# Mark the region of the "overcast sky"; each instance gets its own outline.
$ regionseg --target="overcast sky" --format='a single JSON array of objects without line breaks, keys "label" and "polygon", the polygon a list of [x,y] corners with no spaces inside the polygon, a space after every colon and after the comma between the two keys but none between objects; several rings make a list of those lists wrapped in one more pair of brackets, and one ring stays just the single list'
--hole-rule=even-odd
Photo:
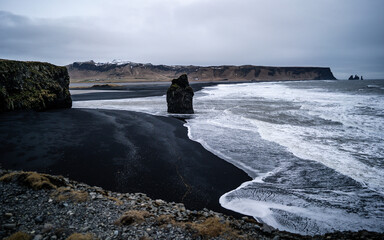
[{"label": "overcast sky", "polygon": [[277,66],[317,66],[330,67],[337,78],[346,78],[352,74],[363,75],[367,78],[384,78],[384,0],[208,0],[64,0],[0,0],[0,58],[8,59],[45,61],[60,65],[64,65],[77,61],[93,60],[97,62],[106,62],[116,59],[145,63],[177,65],[243,65],[247,64]]}]

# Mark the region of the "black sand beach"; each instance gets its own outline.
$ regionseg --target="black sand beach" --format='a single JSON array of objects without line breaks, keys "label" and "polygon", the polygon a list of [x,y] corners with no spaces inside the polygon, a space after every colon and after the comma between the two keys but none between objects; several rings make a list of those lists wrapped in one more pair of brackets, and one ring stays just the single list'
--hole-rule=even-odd
[{"label": "black sand beach", "polygon": [[[170,82],[157,82],[153,83],[122,83],[121,85],[118,83],[113,83],[111,87],[92,87],[93,84],[88,84],[88,86],[77,87],[71,89],[72,95],[72,100],[75,101],[100,100],[130,98],[141,97],[160,96],[165,95],[170,84]],[[220,83],[221,84],[227,84],[231,82],[192,82],[190,84],[195,92],[201,90],[203,87],[216,85]],[[78,94],[75,93],[84,90],[107,90],[104,92],[93,92]],[[104,83],[96,85],[102,85],[106,83]]]},{"label": "black sand beach", "polygon": [[109,190],[120,192],[142,192],[153,198],[184,203],[189,209],[198,209],[207,208],[224,213],[237,215],[224,209],[218,203],[219,197],[224,193],[237,187],[242,183],[251,179],[245,173],[204,149],[200,144],[190,140],[187,136],[187,129],[183,126],[183,122],[177,119],[124,111],[78,109],[69,109],[43,112],[26,111],[8,113],[0,115],[0,157],[1,168],[30,170],[61,175]]}]

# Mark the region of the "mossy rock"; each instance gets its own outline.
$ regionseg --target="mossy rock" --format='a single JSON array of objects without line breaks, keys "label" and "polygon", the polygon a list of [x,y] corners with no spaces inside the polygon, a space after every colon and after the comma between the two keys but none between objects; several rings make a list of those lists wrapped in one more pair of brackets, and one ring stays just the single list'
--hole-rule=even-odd
[{"label": "mossy rock", "polygon": [[32,109],[40,111],[48,109],[59,108],[69,108],[72,106],[72,102],[69,90],[69,76],[66,68],[53,65],[48,63],[34,62],[26,62],[6,60],[0,59],[0,112],[25,109]]},{"label": "mossy rock", "polygon": [[175,79],[172,80],[172,85],[168,88],[167,93],[167,102],[168,110],[166,110],[170,113],[173,113],[190,114],[194,113],[192,101],[193,101],[193,95],[194,95],[192,87],[189,85],[188,78],[186,74],[182,74],[179,78]]}]

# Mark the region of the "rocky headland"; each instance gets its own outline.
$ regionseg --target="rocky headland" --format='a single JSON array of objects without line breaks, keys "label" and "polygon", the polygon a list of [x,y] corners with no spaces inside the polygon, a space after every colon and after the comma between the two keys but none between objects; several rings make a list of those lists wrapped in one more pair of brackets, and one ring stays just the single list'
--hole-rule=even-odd
[{"label": "rocky headland", "polygon": [[199,211],[187,209],[183,204],[156,199],[152,199],[141,193],[120,193],[108,191],[98,187],[94,187],[59,176],[55,176],[33,172],[9,171],[0,169],[0,190],[1,196],[0,221],[0,237],[4,239],[32,239],[36,240],[49,239],[83,239],[87,240],[96,239],[271,239],[275,240],[284,239],[383,239],[384,234],[365,231],[353,232],[338,232],[317,236],[304,236],[280,231],[259,223],[248,217],[238,219],[219,213],[205,209]]},{"label": "rocky headland", "polygon": [[176,78],[182,74],[187,74],[191,81],[202,81],[206,82],[213,81],[269,81],[292,80],[332,80],[336,79],[332,73],[330,68],[324,67],[282,67],[260,66],[249,65],[237,66],[232,66],[228,65],[222,66],[177,66],[157,65],[127,62],[97,63],[92,60],[87,62],[75,62],[67,66],[68,71],[72,82],[121,82],[130,81],[134,82],[157,81],[169,81]]},{"label": "rocky headland", "polygon": [[6,60],[0,59],[0,112],[25,109],[44,110],[56,108],[69,108],[73,105],[69,91],[69,76],[66,68],[53,65],[48,63],[36,62],[27,62]]}]

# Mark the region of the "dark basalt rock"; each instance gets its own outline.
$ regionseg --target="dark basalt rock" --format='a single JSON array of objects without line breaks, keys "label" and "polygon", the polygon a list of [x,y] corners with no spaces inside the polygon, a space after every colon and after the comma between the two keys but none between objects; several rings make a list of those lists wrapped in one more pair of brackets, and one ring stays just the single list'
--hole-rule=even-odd
[{"label": "dark basalt rock", "polygon": [[192,104],[194,94],[193,90],[190,86],[188,80],[188,78],[186,74],[182,74],[179,78],[175,79],[172,80],[172,85],[168,88],[167,93],[167,98],[168,112],[171,113],[192,114],[194,113],[193,106],[193,102]]},{"label": "dark basalt rock", "polygon": [[69,76],[66,67],[60,67],[48,63],[36,62],[27,62],[6,60],[0,59],[0,112],[25,109],[32,109],[41,111],[49,109],[60,108],[70,108],[72,105],[72,101],[69,90]]},{"label": "dark basalt rock", "polygon": [[359,76],[355,75],[356,76],[351,75],[348,80],[360,80]]}]

